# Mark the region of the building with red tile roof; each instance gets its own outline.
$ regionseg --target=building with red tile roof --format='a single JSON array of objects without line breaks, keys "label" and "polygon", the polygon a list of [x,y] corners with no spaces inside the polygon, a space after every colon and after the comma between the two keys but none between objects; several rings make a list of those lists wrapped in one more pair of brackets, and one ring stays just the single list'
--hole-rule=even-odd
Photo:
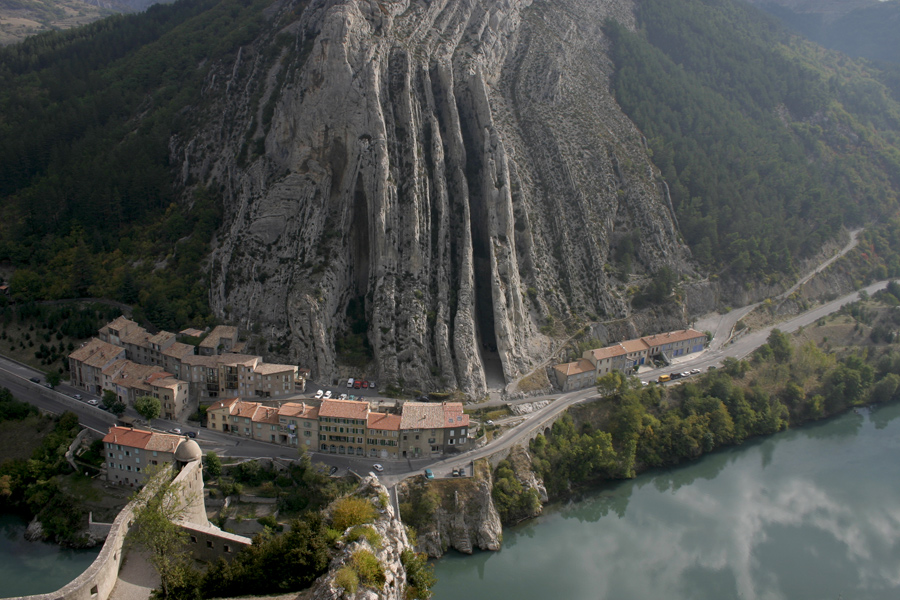
[{"label": "building with red tile roof", "polygon": [[149,467],[174,462],[176,449],[185,441],[185,437],[168,434],[117,426],[111,428],[103,440],[106,463],[106,477],[109,482],[131,486],[142,485],[146,479],[146,472]]}]

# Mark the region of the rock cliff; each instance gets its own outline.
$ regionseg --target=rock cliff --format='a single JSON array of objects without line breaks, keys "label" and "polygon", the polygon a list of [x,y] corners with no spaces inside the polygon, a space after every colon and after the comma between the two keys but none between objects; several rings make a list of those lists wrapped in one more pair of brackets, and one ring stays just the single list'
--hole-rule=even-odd
[{"label": "rock cliff", "polygon": [[416,550],[436,558],[441,556],[450,548],[469,555],[477,548],[483,550],[500,550],[502,538],[502,525],[491,495],[492,483],[490,469],[485,461],[476,463],[474,476],[470,478],[424,482],[421,478],[408,479],[401,484],[399,490],[404,517],[416,530],[417,543]]},{"label": "rock cliff", "polygon": [[[620,110],[607,88],[611,71],[602,24],[609,17],[633,27],[632,0],[300,0],[276,2],[267,9],[258,37],[239,51],[233,63],[217,65],[194,112],[199,126],[192,137],[172,139],[171,152],[186,186],[199,181],[223,190],[226,216],[211,260],[212,307],[222,317],[265,335],[274,356],[309,366],[317,378],[337,377],[343,364],[369,365],[367,375],[388,382],[414,382],[420,388],[461,388],[476,394],[526,374],[547,355],[552,329],[577,322],[631,317],[625,280],[616,280],[610,267],[618,241],[628,234],[634,240],[633,271],[646,275],[664,265],[690,273],[688,250],[679,240],[662,180],[649,160],[642,135]],[[655,328],[652,314],[640,324]]]},{"label": "rock cliff", "polygon": [[[369,499],[381,506],[380,515],[375,522],[370,524],[377,534],[377,544],[363,536],[349,543],[339,542],[339,549],[330,563],[328,572],[316,580],[311,589],[303,596],[311,600],[406,600],[407,576],[401,557],[404,550],[412,550],[403,524],[395,514],[393,506],[384,500],[388,498],[388,492],[375,476],[369,476],[360,485],[353,495]],[[380,587],[371,585],[360,585],[352,591],[342,586],[341,569],[359,569],[354,563],[354,557],[360,550],[373,554],[383,570],[384,580]]]}]

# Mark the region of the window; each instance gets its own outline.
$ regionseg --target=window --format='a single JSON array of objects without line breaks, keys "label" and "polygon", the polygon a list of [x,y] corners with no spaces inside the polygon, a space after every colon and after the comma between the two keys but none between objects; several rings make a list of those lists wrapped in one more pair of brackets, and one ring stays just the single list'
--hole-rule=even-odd
[{"label": "window", "polygon": [[213,545],[212,541],[207,540],[206,545],[207,543],[207,548],[213,548]]},{"label": "window", "polygon": [[192,535],[191,534],[190,539],[191,543],[195,543],[196,545],[197,541],[198,541],[196,536]]}]

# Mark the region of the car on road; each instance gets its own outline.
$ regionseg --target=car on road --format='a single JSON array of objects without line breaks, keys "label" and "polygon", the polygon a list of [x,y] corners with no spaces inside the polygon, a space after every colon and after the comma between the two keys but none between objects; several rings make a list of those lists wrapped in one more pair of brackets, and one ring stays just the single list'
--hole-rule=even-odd
[{"label": "car on road", "polygon": [[197,437],[197,433],[194,431],[188,431],[186,434],[188,437],[193,439]]},{"label": "car on road", "polygon": [[82,400],[82,395],[80,394],[75,394],[74,393],[73,398],[77,400]]},{"label": "car on road", "polygon": [[685,378],[690,377],[691,373],[692,372],[687,371],[681,373],[681,377]]},{"label": "car on road", "polygon": [[714,365],[710,365],[707,369],[708,371],[712,371],[717,369],[718,368]]},{"label": "car on road", "polygon": [[452,477],[456,477],[460,476],[460,473],[458,469],[454,468],[451,473]]},{"label": "car on road", "polygon": [[424,471],[424,475],[426,479],[430,479],[428,480],[434,479],[434,475],[431,469],[425,469]]},{"label": "car on road", "polygon": [[31,377],[30,380],[31,382],[36,383],[40,383],[40,379],[36,377]]},{"label": "car on road", "polygon": [[316,399],[322,399],[324,394],[323,389],[322,391],[321,389],[317,391],[314,397]]},{"label": "car on road", "polygon": [[690,372],[692,374],[700,374],[701,372],[702,371],[698,368],[693,368],[695,369],[691,369]]},{"label": "car on road", "polygon": [[340,469],[336,466],[332,466],[329,471],[329,475],[334,475]]},{"label": "car on road", "polygon": [[670,379],[673,380],[678,379],[682,377],[682,374],[680,373],[674,372],[670,374]]},{"label": "car on road", "polygon": [[89,404],[92,406],[96,406],[100,403],[95,399],[92,399],[88,400],[88,404]]},{"label": "car on road", "polygon": [[182,434],[182,430],[179,428],[174,428],[169,431],[173,434],[180,435]]},{"label": "car on road", "polygon": [[329,390],[325,392],[324,397],[326,399],[330,399],[332,396],[332,392],[333,391]]},{"label": "car on road", "polygon": [[373,465],[373,469],[378,472],[382,472],[384,471],[384,467],[380,464],[376,464],[378,463],[374,464]]}]

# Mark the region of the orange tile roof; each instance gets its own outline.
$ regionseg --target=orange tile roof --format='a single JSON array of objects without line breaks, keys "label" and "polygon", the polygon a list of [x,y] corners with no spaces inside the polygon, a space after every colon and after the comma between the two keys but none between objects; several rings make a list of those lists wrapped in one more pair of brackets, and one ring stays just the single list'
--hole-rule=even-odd
[{"label": "orange tile roof", "polygon": [[139,328],[126,334],[124,337],[120,336],[121,343],[145,347],[149,345],[150,334],[144,328]]},{"label": "orange tile roof", "polygon": [[104,326],[101,330],[107,329],[105,330],[113,329],[119,331],[131,325],[137,326],[137,323],[128,319],[123,315],[118,317]]},{"label": "orange tile roof", "polygon": [[208,410],[214,410],[224,408],[229,408],[235,403],[240,401],[240,399],[236,397],[232,398],[218,401],[209,406]]},{"label": "orange tile roof", "polygon": [[641,337],[641,339],[651,346],[657,346],[698,338],[706,338],[706,334],[693,329],[681,330]]},{"label": "orange tile roof", "polygon": [[[439,403],[405,402],[402,408],[401,421],[401,429],[430,429],[447,428],[468,425],[468,416],[462,413],[462,404],[449,402]],[[456,421],[457,416],[461,417],[461,421]],[[449,422],[452,417],[453,423]]]},{"label": "orange tile roof", "polygon": [[216,326],[204,340],[200,343],[200,347],[207,348],[216,348],[223,337],[224,338],[236,340],[237,334],[237,327],[229,326]]},{"label": "orange tile roof", "polygon": [[277,408],[264,406],[259,406],[256,410],[253,417],[250,419],[254,422],[272,424],[279,424],[279,412]]},{"label": "orange tile roof", "polygon": [[113,378],[117,376],[121,369],[132,361],[122,358],[115,361],[102,370],[103,375]]},{"label": "orange tile roof", "polygon": [[280,407],[278,413],[280,416],[289,417],[293,417],[311,419],[317,419],[319,414],[319,407],[312,406],[305,403],[299,403],[287,402]]},{"label": "orange tile roof", "polygon": [[293,373],[293,372],[297,371],[298,367],[291,365],[277,364],[263,363],[261,362],[254,367],[254,372],[262,375],[266,375],[289,372]]},{"label": "orange tile roof", "polygon": [[577,361],[555,365],[553,368],[566,376],[571,376],[581,374],[587,372],[593,372],[595,369],[594,365],[587,359],[580,359]]},{"label": "orange tile roof", "polygon": [[598,361],[624,355],[628,352],[619,344],[614,344],[616,345],[608,346],[603,348],[595,349],[589,351],[595,361]]},{"label": "orange tile roof", "polygon": [[102,441],[106,443],[112,443],[130,447],[155,451],[174,452],[177,446],[185,439],[179,436],[117,426],[113,426]]},{"label": "orange tile roof", "polygon": [[247,418],[252,418],[255,413],[257,408],[261,406],[259,403],[239,400],[235,405],[231,407],[231,414],[235,416]]},{"label": "orange tile roof", "polygon": [[369,410],[369,406],[368,402],[329,399],[323,401],[319,409],[319,417],[346,418],[366,420]]},{"label": "orange tile roof", "polygon": [[167,331],[162,331],[150,337],[149,339],[150,343],[161,344],[175,337],[175,334]]},{"label": "orange tile roof", "polygon": [[370,412],[368,415],[367,425],[368,429],[388,430],[399,431],[402,419],[400,415],[387,414],[383,413]]},{"label": "orange tile roof", "polygon": [[167,348],[161,351],[163,355],[175,358],[182,359],[186,356],[194,355],[195,347],[190,345],[179,342],[174,342]]},{"label": "orange tile roof", "polygon": [[98,368],[103,368],[118,358],[124,358],[124,348],[103,341],[97,338],[92,338],[90,342],[72,352],[68,357],[86,365]]},{"label": "orange tile roof", "polygon": [[444,427],[452,427],[469,426],[469,415],[464,414],[462,403],[457,403],[445,402],[443,405],[443,415],[445,424]]},{"label": "orange tile roof", "polygon": [[629,353],[646,351],[650,349],[647,343],[641,339],[633,339],[621,342],[620,345]]}]

